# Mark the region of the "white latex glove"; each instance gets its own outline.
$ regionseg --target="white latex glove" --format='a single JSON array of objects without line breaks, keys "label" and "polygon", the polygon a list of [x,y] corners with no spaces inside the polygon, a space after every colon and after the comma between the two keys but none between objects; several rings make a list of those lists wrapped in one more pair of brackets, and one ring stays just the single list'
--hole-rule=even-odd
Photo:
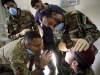
[{"label": "white latex glove", "polygon": [[25,29],[21,31],[20,34],[21,36],[25,35],[25,33],[30,31],[30,29]]},{"label": "white latex glove", "polygon": [[66,52],[67,51],[66,44],[64,42],[60,42],[58,45],[58,49],[61,51]]},{"label": "white latex glove", "polygon": [[75,50],[80,52],[84,50],[85,52],[89,47],[89,43],[84,39],[78,39],[78,40],[75,45],[74,50]]}]

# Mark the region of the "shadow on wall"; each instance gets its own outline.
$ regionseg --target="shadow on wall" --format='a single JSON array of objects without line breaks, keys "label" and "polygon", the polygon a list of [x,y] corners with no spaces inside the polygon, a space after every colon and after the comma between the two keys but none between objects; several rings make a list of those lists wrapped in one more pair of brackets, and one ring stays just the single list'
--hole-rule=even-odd
[{"label": "shadow on wall", "polygon": [[92,66],[95,73],[95,75],[100,75],[100,50],[99,52],[100,46],[100,37],[94,44],[98,50],[98,54],[97,52],[95,59],[93,66]]}]

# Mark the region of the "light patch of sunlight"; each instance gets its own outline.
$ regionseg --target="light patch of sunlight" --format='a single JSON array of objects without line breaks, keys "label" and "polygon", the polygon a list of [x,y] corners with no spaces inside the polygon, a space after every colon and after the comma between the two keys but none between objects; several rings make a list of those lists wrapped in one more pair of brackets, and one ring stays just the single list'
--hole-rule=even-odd
[{"label": "light patch of sunlight", "polygon": [[[47,75],[48,74],[50,70],[49,70],[48,66],[46,66],[44,71],[45,75]],[[52,53],[52,57],[55,67],[56,65],[56,59],[54,53]],[[56,73],[58,73],[57,70],[56,68]]]}]

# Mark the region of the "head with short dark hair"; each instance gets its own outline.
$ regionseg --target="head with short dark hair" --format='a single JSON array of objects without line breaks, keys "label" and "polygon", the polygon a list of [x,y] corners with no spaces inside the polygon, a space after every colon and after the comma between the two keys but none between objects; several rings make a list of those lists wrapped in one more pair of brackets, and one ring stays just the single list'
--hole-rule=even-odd
[{"label": "head with short dark hair", "polygon": [[[3,7],[4,7],[7,12],[11,14],[10,12],[10,8],[14,8],[17,9],[17,5],[14,0],[2,0],[1,2]],[[18,13],[18,12],[17,11],[17,13]]]},{"label": "head with short dark hair", "polygon": [[36,3],[40,2],[38,1],[40,0],[31,0],[31,6],[34,7]]},{"label": "head with short dark hair", "polygon": [[42,24],[45,24],[43,25],[48,26],[52,28],[53,29],[54,28],[62,22],[62,17],[60,13],[58,13],[55,11],[49,8],[48,9],[44,9],[41,13],[41,18]]},{"label": "head with short dark hair", "polygon": [[25,33],[24,37],[24,41],[27,43],[31,43],[34,38],[41,38],[40,34],[34,31],[30,31],[26,33]]},{"label": "head with short dark hair", "polygon": [[6,2],[11,2],[15,4],[16,4],[14,0],[1,0],[1,3],[4,8],[4,4],[8,3]]},{"label": "head with short dark hair", "polygon": [[41,51],[43,47],[42,44],[42,39],[39,33],[38,33],[34,31],[30,31],[28,32],[24,35],[24,39],[25,47],[30,50],[34,52],[35,53],[37,53]]},{"label": "head with short dark hair", "polygon": [[44,9],[41,13],[41,21],[44,16],[48,18],[50,18],[52,16],[52,12],[56,12],[55,11],[49,8],[50,9]]}]

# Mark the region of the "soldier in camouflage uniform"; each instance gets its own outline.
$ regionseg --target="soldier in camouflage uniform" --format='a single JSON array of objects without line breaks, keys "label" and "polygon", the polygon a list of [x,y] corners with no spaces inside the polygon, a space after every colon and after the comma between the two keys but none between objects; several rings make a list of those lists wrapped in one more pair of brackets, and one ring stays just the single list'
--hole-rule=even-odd
[{"label": "soldier in camouflage uniform", "polygon": [[23,36],[23,34],[19,33],[25,29],[29,29],[39,32],[38,27],[36,23],[35,19],[31,12],[27,10],[22,10],[19,8],[17,8],[17,5],[14,0],[2,0],[2,5],[10,15],[8,16],[6,22],[6,27],[5,25],[6,29],[6,30],[8,38],[12,39],[13,40],[17,39],[22,36]]},{"label": "soldier in camouflage uniform", "polygon": [[[89,44],[92,48],[93,51],[94,49],[95,54],[96,54],[98,50],[97,49],[93,44],[99,37],[100,36],[100,32],[95,25],[89,18],[79,11],[77,10],[72,11],[68,13],[63,13],[59,14],[55,12],[51,9],[46,9],[41,13],[42,17],[42,22],[45,26],[49,26],[54,29],[54,28],[58,31],[55,33],[60,34],[55,36],[54,34],[55,38],[56,36],[55,40],[57,44],[58,45],[61,41],[65,43],[67,48],[71,48],[72,47],[74,46],[74,49],[75,50],[81,52],[82,50],[86,51],[89,47]],[[66,71],[70,68],[67,68],[70,66],[65,62],[62,63],[63,67],[62,65],[62,70],[64,74],[62,75],[70,74],[68,73],[64,73],[69,71]],[[79,39],[75,45],[75,46],[74,45],[72,39],[71,41],[70,37],[73,38],[77,38]],[[65,52],[63,58],[62,62],[63,61],[66,61],[64,60],[65,54]],[[65,66],[69,66],[67,67]]]},{"label": "soldier in camouflage uniform", "polygon": [[[17,40],[15,40],[9,43],[1,48],[0,49],[0,75],[44,75],[43,72],[44,67],[47,65],[51,58],[51,53],[48,53],[48,51],[46,51],[41,55],[40,56],[40,52],[42,48],[42,39],[39,33],[32,31],[27,32],[24,36],[24,38],[20,38]],[[36,67],[37,68],[33,71],[29,71],[28,67],[26,66],[28,62],[31,58],[35,61]],[[40,59],[40,60],[37,59],[41,58]],[[34,35],[31,35],[32,34]]]}]

